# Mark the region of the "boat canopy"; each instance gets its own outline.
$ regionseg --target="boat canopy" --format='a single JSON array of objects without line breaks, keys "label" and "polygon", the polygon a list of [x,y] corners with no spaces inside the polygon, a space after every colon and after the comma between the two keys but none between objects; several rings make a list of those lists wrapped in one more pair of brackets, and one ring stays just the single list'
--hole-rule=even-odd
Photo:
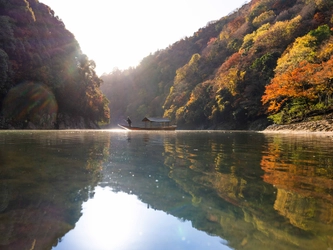
[{"label": "boat canopy", "polygon": [[141,121],[145,123],[145,128],[149,127],[148,126],[148,124],[150,128],[157,127],[165,126],[169,126],[170,120],[167,118],[147,117],[149,118],[145,117],[143,117],[145,118]]},{"label": "boat canopy", "polygon": [[175,130],[177,126],[175,125],[170,126],[169,123],[170,123],[170,119],[166,118],[148,117],[144,117],[142,120],[143,123],[144,121],[144,127],[137,127],[122,125],[117,125],[124,129],[129,130]]},{"label": "boat canopy", "polygon": [[149,117],[150,118],[144,117],[142,121],[143,122],[149,122],[164,123],[169,123],[170,121],[170,120],[166,118],[163,118]]}]

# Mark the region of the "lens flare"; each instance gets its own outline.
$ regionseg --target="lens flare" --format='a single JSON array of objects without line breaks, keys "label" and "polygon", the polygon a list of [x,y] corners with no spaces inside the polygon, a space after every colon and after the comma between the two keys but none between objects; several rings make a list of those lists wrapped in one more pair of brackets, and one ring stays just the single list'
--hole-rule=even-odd
[{"label": "lens flare", "polygon": [[54,123],[55,125],[58,109],[58,105],[55,97],[51,90],[46,86],[42,84],[38,83],[30,82],[25,82],[14,87],[9,91],[4,101],[3,109],[3,113],[6,119],[10,119],[15,122],[25,122],[30,121],[35,125],[41,128],[54,128]]}]

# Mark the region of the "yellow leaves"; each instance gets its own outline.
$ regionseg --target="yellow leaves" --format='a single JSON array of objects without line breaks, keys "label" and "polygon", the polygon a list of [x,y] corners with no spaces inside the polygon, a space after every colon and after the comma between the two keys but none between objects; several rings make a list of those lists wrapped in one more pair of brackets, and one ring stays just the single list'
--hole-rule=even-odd
[{"label": "yellow leaves", "polygon": [[324,43],[318,52],[317,58],[321,61],[325,61],[329,59],[333,54],[333,37],[331,36],[329,40]]},{"label": "yellow leaves", "polygon": [[222,31],[219,35],[219,39],[220,41],[227,40],[230,38],[230,33],[225,31]]},{"label": "yellow leaves", "polygon": [[201,57],[200,54],[196,53],[197,54],[193,54],[189,62],[186,64],[181,68],[180,68],[176,71],[175,84],[179,83],[184,80],[187,79],[185,78],[198,70],[198,63]]},{"label": "yellow leaves", "polygon": [[23,1],[27,4],[27,8],[30,13],[32,18],[35,23],[36,20],[35,13],[34,12],[30,6],[29,2],[26,0]]},{"label": "yellow leaves", "polygon": [[176,120],[178,121],[182,119],[185,115],[186,111],[186,108],[183,106],[179,108],[176,112]]},{"label": "yellow leaves", "polygon": [[[240,50],[245,52],[251,49],[252,45],[256,48],[271,48],[280,47],[281,44],[288,43],[294,38],[294,34],[296,30],[299,26],[302,19],[300,15],[291,20],[281,21],[277,22],[273,24],[267,23],[262,25],[256,30],[250,34],[248,34],[244,37],[242,46],[241,46]],[[263,12],[264,17],[266,14],[268,19],[268,16],[274,14],[268,11],[265,15]],[[258,26],[260,20],[258,18]]]},{"label": "yellow leaves", "polygon": [[243,49],[247,48],[250,44],[255,42],[256,41],[258,37],[263,35],[270,29],[271,25],[268,23],[267,23],[263,25],[255,31],[250,34],[248,34],[244,37],[242,47],[241,45],[241,49]]},{"label": "yellow leaves", "polygon": [[291,20],[290,21],[286,21],[286,28],[285,30],[287,34],[293,34],[295,31],[299,26],[302,20],[302,17],[299,15],[297,16]]},{"label": "yellow leaves", "polygon": [[332,3],[330,2],[332,1],[321,0],[316,0],[314,1],[316,5],[319,9],[326,7],[325,6],[329,7]]},{"label": "yellow leaves", "polygon": [[222,112],[225,108],[228,103],[229,105],[229,102],[224,100],[222,96],[218,95],[215,98],[215,99],[217,106],[213,108],[215,109],[212,110],[212,114],[213,116],[214,112],[218,112],[216,111]]},{"label": "yellow leaves", "polygon": [[258,27],[265,22],[268,23],[270,19],[274,18],[275,16],[275,14],[273,10],[269,10],[269,11],[264,12],[259,15],[260,16],[255,17],[253,21],[252,20],[252,24],[256,27]]},{"label": "yellow leaves", "polygon": [[297,67],[300,62],[306,60],[304,61],[312,62],[314,61],[316,45],[315,44],[317,39],[309,34],[302,37],[297,38],[293,45],[282,57],[278,59],[277,66],[275,70],[276,73],[282,73],[288,70],[292,70]]},{"label": "yellow leaves", "polygon": [[298,16],[293,19],[289,21],[285,21],[277,22],[273,25],[272,25],[268,31],[263,34],[259,36],[258,36],[257,40],[264,45],[271,47],[275,46],[279,47],[282,41],[288,41],[292,39],[293,39],[295,31],[299,27],[302,17]]},{"label": "yellow leaves", "polygon": [[[321,26],[316,29],[311,31],[306,35],[297,38],[290,48],[286,50],[282,57],[278,59],[275,71],[276,75],[271,82],[266,88],[262,100],[263,104],[269,104],[268,111],[275,113],[281,110],[285,102],[301,99],[306,102],[320,102],[325,100],[325,105],[328,105],[328,101],[333,94],[333,73],[332,69],[333,65],[333,37],[327,32],[328,28],[325,26]],[[293,22],[288,25],[289,29],[294,29],[302,18],[298,17]]]},{"label": "yellow leaves", "polygon": [[185,70],[182,69],[184,68],[180,68],[176,70],[176,74],[174,83],[176,84],[181,82],[185,77]]},{"label": "yellow leaves", "polygon": [[231,68],[226,72],[224,72],[219,76],[218,81],[220,87],[226,87],[230,92],[234,97],[237,93],[237,87],[238,83],[242,81],[244,78],[246,72],[244,71],[239,70],[236,68]]},{"label": "yellow leaves", "polygon": [[164,113],[163,117],[169,117],[170,119],[174,119],[174,115],[175,113],[176,107],[175,105],[171,105],[171,106],[170,108],[165,110]]},{"label": "yellow leaves", "polygon": [[197,64],[201,57],[200,54],[196,53],[197,54],[193,54],[190,60],[188,65],[191,66],[195,64]]}]

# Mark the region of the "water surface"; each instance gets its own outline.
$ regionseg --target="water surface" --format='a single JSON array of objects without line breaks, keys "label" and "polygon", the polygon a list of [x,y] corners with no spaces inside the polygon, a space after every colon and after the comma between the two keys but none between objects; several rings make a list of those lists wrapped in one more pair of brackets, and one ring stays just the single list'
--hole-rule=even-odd
[{"label": "water surface", "polygon": [[332,136],[265,134],[246,132],[201,131],[151,132],[91,131],[0,131],[0,249],[97,249],[246,249],[333,249],[333,200],[332,196],[333,156]]}]

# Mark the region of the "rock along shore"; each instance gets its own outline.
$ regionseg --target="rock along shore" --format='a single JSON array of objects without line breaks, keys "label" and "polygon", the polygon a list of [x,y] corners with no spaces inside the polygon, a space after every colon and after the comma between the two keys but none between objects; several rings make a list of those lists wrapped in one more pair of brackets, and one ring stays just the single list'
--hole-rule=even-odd
[{"label": "rock along shore", "polygon": [[331,119],[326,119],[315,121],[307,121],[289,124],[281,125],[274,124],[269,126],[264,130],[261,132],[268,133],[272,132],[277,133],[328,133],[332,133],[333,135],[333,118],[329,118]]}]

